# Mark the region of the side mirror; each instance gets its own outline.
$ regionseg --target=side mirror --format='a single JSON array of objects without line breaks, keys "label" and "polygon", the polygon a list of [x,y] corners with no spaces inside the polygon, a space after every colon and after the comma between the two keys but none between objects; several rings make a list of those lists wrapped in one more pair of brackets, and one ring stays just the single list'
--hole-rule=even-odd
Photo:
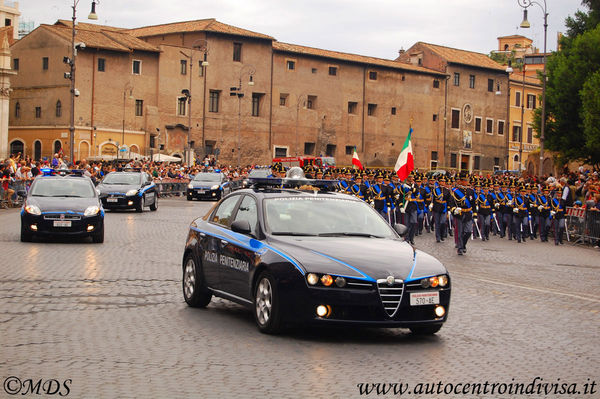
[{"label": "side mirror", "polygon": [[96,192],[98,196],[101,194],[100,190],[96,189]]},{"label": "side mirror", "polygon": [[232,223],[231,228],[233,231],[238,233],[245,234],[250,234],[251,232],[251,228],[249,222],[246,220],[237,220]]},{"label": "side mirror", "polygon": [[151,182],[147,181],[146,181],[141,185],[143,186],[147,186],[151,184]]},{"label": "side mirror", "polygon": [[27,196],[27,191],[23,190],[18,190],[17,192],[17,196],[22,198],[26,198]]},{"label": "side mirror", "polygon": [[408,229],[405,225],[396,223],[394,226],[395,231],[401,236],[403,236],[407,233]]}]

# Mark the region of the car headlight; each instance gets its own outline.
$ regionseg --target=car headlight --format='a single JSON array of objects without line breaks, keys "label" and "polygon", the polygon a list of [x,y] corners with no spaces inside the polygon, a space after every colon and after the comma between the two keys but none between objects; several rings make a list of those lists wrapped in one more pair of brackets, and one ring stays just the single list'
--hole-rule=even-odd
[{"label": "car headlight", "polygon": [[189,183],[187,187],[191,189],[195,188],[194,187],[190,182],[190,185]]},{"label": "car headlight", "polygon": [[35,215],[41,215],[41,211],[39,207],[35,205],[28,205],[25,207],[25,211],[30,214]]},{"label": "car headlight", "polygon": [[213,185],[211,188],[211,190],[216,190],[220,188],[220,186],[218,185]]},{"label": "car headlight", "polygon": [[85,216],[93,216],[99,213],[100,209],[98,206],[90,206],[85,210],[84,215]]},{"label": "car headlight", "polygon": [[307,280],[310,285],[315,285],[318,283],[319,279],[319,278],[316,274],[312,273],[309,273],[307,276]]},{"label": "car headlight", "polygon": [[448,285],[448,277],[446,275],[442,275],[438,277],[440,287],[444,287]]},{"label": "car headlight", "polygon": [[133,196],[137,194],[138,192],[138,190],[137,189],[134,189],[127,191],[126,196]]}]

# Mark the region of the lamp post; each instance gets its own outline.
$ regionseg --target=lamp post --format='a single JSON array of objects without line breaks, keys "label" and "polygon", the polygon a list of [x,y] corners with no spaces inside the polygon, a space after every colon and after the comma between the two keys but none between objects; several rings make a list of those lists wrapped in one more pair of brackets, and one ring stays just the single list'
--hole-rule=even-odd
[{"label": "lamp post", "polygon": [[298,132],[299,118],[299,114],[300,104],[304,109],[306,106],[307,96],[304,94],[300,94],[302,95],[297,96],[296,109],[296,119],[295,134],[296,138],[295,153],[296,156],[299,156],[299,139]]},{"label": "lamp post", "polygon": [[522,157],[523,153],[523,143],[524,121],[524,116],[525,94],[525,71],[526,65],[523,61],[522,73],[522,77],[523,81],[522,84],[521,107],[521,123],[519,139],[520,140],[519,147],[519,171],[520,173],[523,169]]},{"label": "lamp post", "polygon": [[543,63],[543,71],[542,75],[543,79],[542,96],[542,110],[540,136],[540,156],[539,177],[543,176],[544,146],[546,116],[545,118],[546,88],[546,69],[547,25],[548,27],[547,20],[548,16],[546,0],[543,0],[543,4],[534,0],[517,0],[519,5],[523,8],[523,20],[519,27],[524,28],[530,28],[531,25],[527,19],[527,9],[534,4],[538,5],[542,9],[544,16],[544,40]]},{"label": "lamp post", "polygon": [[[70,71],[64,74],[65,78],[70,80],[70,114],[69,137],[69,145],[70,149],[69,154],[71,164],[74,162],[74,146],[75,124],[75,97],[79,95],[79,93],[75,87],[75,74],[76,70],[75,61],[77,54],[77,48],[85,48],[85,43],[75,43],[76,29],[76,8],[80,0],[73,0],[72,13],[71,45],[71,52],[70,57],[64,57],[63,62],[69,65]],[[95,7],[97,0],[92,0],[91,12],[88,16],[88,19],[93,20],[97,20],[98,18],[95,12]]]},{"label": "lamp post", "polygon": [[[133,98],[132,95],[133,85],[129,82],[124,86],[123,93],[123,107],[122,128],[122,133],[121,146],[124,150],[125,146],[125,131],[126,101],[127,97],[131,99]],[[129,96],[126,95],[129,90]],[[119,158],[119,154],[117,154],[117,158]]]},{"label": "lamp post", "polygon": [[241,101],[245,94],[241,91],[242,89],[242,77],[247,73],[249,77],[248,86],[253,86],[254,84],[253,77],[256,71],[255,66],[248,64],[242,66],[239,74],[238,87],[230,87],[230,96],[238,96],[238,115],[237,138],[237,150],[238,166],[241,166]]},{"label": "lamp post", "polygon": [[[188,105],[188,121],[187,144],[185,152],[185,161],[189,166],[191,163],[191,131],[192,127],[191,116],[192,82],[193,60],[194,49],[198,49],[203,52],[204,56],[201,66],[205,67],[209,65],[208,61],[205,59],[208,52],[208,42],[204,39],[198,39],[193,42],[190,51],[189,55],[180,50],[180,53],[189,59],[189,89],[185,89],[181,92],[186,98]],[[202,145],[204,147],[204,137]]]}]

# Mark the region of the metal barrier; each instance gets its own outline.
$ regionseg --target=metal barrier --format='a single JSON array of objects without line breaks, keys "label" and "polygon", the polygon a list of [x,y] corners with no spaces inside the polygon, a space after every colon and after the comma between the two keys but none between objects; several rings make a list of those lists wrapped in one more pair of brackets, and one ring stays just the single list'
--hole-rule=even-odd
[{"label": "metal barrier", "polygon": [[593,210],[589,211],[584,208],[576,208],[568,207],[566,210],[565,219],[569,240],[578,243],[597,243],[600,238],[600,211]]},{"label": "metal barrier", "polygon": [[187,187],[189,180],[171,179],[163,179],[161,180],[155,180],[154,183],[156,184],[158,193],[160,197],[173,196],[185,196]]}]

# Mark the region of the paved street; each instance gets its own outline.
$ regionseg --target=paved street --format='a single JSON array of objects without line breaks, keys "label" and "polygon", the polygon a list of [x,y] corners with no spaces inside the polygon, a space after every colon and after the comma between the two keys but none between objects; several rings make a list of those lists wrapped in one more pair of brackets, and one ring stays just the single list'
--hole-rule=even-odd
[{"label": "paved street", "polygon": [[[362,397],[357,384],[366,383],[453,383],[531,383],[537,376],[550,383],[577,383],[578,395],[538,394],[527,397],[600,397],[598,385],[595,395],[583,395],[583,383],[599,383],[600,311],[600,251],[590,248],[534,242],[518,244],[493,237],[491,242],[469,241],[467,256],[458,257],[451,242],[437,244],[431,234],[416,238],[416,246],[439,258],[452,275],[453,293],[448,322],[435,337],[417,338],[402,329],[329,329],[295,330],[279,337],[259,334],[250,311],[217,298],[204,310],[187,308],[181,293],[181,258],[189,222],[209,209],[211,202],[190,202],[177,198],[162,199],[157,212],[107,212],[105,244],[87,242],[21,243],[19,239],[19,210],[0,210],[0,343],[0,376],[5,385],[0,396],[6,395],[6,379],[12,375],[22,380],[71,380],[69,397],[86,398],[203,398]],[[484,395],[435,394],[419,396],[433,398],[505,398],[518,396],[497,393]]]}]

